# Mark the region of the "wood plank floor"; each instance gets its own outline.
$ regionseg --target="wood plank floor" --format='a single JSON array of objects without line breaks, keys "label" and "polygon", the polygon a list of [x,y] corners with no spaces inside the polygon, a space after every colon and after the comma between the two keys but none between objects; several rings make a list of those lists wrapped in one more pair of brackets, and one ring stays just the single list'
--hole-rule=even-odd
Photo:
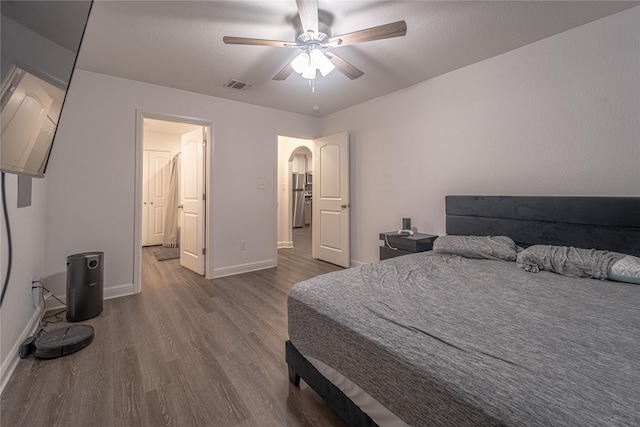
[{"label": "wood plank floor", "polygon": [[[0,421],[1,426],[267,426],[345,426],[342,420],[303,382],[299,390],[289,383],[284,355],[284,343],[287,338],[286,298],[288,290],[295,282],[340,268],[310,258],[310,228],[294,230],[294,248],[278,250],[278,267],[209,281],[179,266],[179,260],[155,261],[152,248],[143,249],[143,281],[141,294],[105,301],[103,314],[82,324],[91,324],[95,329],[95,339],[90,346],[72,355],[52,360],[26,359],[20,361],[1,398]],[[61,327],[64,323],[49,326],[49,331]]]}]

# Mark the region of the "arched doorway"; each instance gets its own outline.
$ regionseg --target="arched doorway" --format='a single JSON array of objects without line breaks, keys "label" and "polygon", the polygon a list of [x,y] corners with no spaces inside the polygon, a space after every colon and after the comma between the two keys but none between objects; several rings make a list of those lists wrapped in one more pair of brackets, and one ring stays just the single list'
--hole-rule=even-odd
[{"label": "arched doorway", "polygon": [[312,193],[312,158],[313,140],[280,136],[278,136],[278,165],[277,222],[278,226],[277,235],[277,245],[278,249],[294,247],[294,205],[295,200],[293,184],[294,180],[294,173],[300,180],[302,177],[302,188],[295,193],[302,194],[302,209],[303,223],[296,228],[296,235],[307,234],[310,245],[312,221],[311,215]]}]

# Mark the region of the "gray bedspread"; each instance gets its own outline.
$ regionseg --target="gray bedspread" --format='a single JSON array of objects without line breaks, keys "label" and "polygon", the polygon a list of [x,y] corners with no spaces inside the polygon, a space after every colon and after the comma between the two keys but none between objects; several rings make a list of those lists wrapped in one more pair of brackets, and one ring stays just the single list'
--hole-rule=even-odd
[{"label": "gray bedspread", "polygon": [[639,426],[640,419],[640,286],[592,279],[572,278],[545,271],[534,274],[518,269],[515,262],[470,259],[427,252],[392,259],[316,277],[295,285],[289,293],[289,337],[301,354],[314,357],[342,373],[410,425],[430,426],[508,425],[514,426]]}]

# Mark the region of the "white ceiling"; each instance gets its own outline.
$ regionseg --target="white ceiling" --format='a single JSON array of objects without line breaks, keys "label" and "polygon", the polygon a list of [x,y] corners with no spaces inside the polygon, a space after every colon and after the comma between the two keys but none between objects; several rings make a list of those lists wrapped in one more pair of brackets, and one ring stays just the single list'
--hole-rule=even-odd
[{"label": "white ceiling", "polygon": [[[272,77],[298,53],[295,49],[260,46],[226,45],[222,42],[223,35],[294,41],[295,32],[291,22],[297,12],[295,1],[98,1],[94,3],[77,65],[81,69],[308,115],[323,116],[500,54],[640,4],[627,1],[394,1],[319,1],[320,16],[331,25],[333,36],[404,19],[408,26],[407,36],[336,48],[335,52],[366,73],[361,78],[351,81],[337,71],[316,79],[314,94],[305,79],[294,73],[286,81],[273,81]],[[253,84],[245,92],[222,87],[230,78]]]}]

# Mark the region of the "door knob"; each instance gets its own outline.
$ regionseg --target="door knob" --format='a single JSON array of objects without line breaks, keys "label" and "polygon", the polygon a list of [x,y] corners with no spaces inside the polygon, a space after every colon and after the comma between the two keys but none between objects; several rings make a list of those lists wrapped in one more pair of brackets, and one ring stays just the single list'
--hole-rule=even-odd
[{"label": "door knob", "polygon": [[342,209],[346,209],[346,208],[350,207],[350,204],[342,204],[341,207]]},{"label": "door knob", "polygon": [[179,210],[180,209],[184,208],[183,207],[182,203],[181,205],[178,205]]}]

